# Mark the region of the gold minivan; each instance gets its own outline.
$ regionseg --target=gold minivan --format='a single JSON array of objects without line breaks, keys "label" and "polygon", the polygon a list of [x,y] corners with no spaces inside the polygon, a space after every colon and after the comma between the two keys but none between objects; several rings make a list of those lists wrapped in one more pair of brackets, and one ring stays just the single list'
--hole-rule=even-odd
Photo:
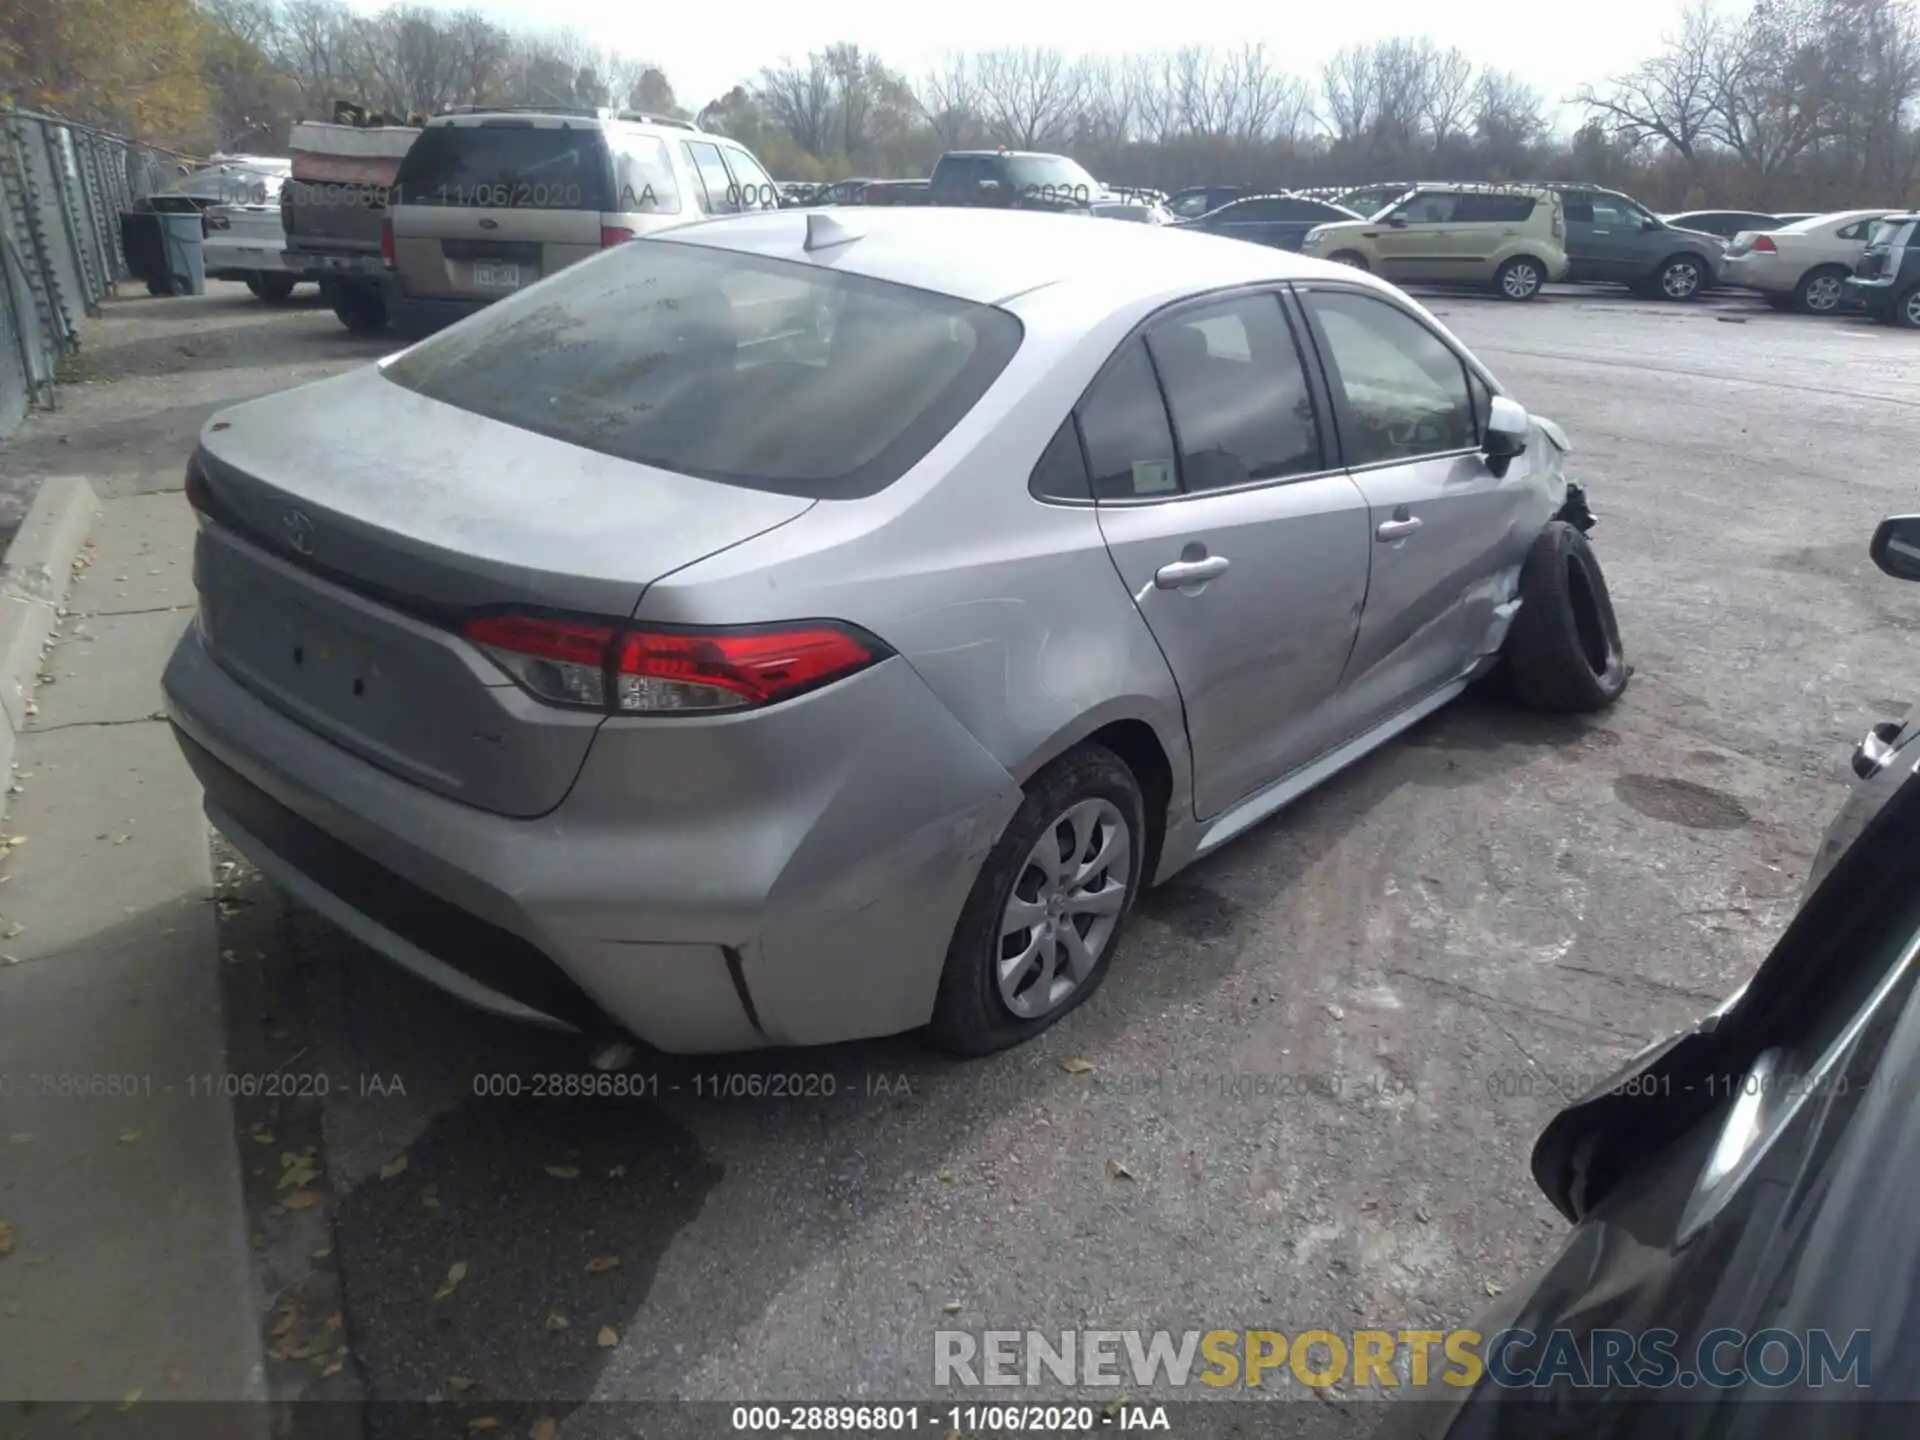
[{"label": "gold minivan", "polygon": [[1536,297],[1546,283],[1563,279],[1569,271],[1564,204],[1558,192],[1549,186],[1517,184],[1419,184],[1367,220],[1320,225],[1303,237],[1302,253],[1357,266],[1395,282],[1489,286],[1503,298],[1522,302]]},{"label": "gold minivan", "polygon": [[778,208],[772,179],[747,149],[730,138],[700,131],[688,122],[618,110],[540,108],[458,112],[437,116],[424,127],[400,165],[383,234],[389,312],[402,335],[417,336],[451,323],[609,246],[670,226],[745,210]]}]

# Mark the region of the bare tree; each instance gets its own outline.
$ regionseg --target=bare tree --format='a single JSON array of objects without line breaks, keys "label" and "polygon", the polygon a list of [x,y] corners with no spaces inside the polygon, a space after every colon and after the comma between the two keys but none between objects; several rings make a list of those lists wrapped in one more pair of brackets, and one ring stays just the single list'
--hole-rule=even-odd
[{"label": "bare tree", "polygon": [[1457,46],[1442,52],[1428,42],[1425,46],[1426,69],[1422,121],[1436,150],[1448,146],[1472,123],[1476,100],[1476,75],[1472,59]]},{"label": "bare tree", "polygon": [[929,124],[946,149],[959,148],[973,141],[978,129],[982,92],[974,57],[964,52],[945,52],[923,79],[917,93],[920,106]]},{"label": "bare tree", "polygon": [[829,153],[836,118],[834,77],[823,55],[811,54],[804,69],[783,58],[780,68],[763,69],[754,97],[758,107],[770,122],[784,130],[798,147],[816,157]]},{"label": "bare tree", "polygon": [[1658,138],[1691,164],[1712,134],[1719,59],[1726,29],[1718,14],[1697,1],[1686,12],[1680,36],[1666,40],[1663,51],[1623,78],[1614,79],[1604,91],[1584,86],[1574,98],[1633,145]]},{"label": "bare tree", "polygon": [[1085,86],[1081,68],[1058,49],[1043,47],[1022,47],[986,51],[977,58],[982,100],[989,131],[1001,142],[1022,149],[1035,149],[1058,143],[1071,131]]}]

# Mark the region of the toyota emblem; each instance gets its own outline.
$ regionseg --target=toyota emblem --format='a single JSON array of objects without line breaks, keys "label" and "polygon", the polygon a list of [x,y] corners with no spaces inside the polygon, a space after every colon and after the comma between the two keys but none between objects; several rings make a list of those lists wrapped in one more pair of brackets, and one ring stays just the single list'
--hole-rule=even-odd
[{"label": "toyota emblem", "polygon": [[289,508],[283,512],[282,520],[289,543],[296,552],[305,556],[311,556],[315,550],[315,526],[311,517],[299,509]]}]

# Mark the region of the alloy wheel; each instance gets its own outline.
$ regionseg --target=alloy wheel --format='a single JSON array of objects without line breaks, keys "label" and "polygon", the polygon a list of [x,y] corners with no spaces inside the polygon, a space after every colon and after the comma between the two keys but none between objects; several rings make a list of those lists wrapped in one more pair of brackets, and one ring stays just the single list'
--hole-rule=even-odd
[{"label": "alloy wheel", "polygon": [[1528,299],[1539,290],[1541,283],[1540,273],[1532,264],[1518,263],[1508,267],[1502,277],[1502,289],[1508,297],[1517,300]]},{"label": "alloy wheel", "polygon": [[1105,951],[1125,905],[1131,868],[1131,835],[1119,809],[1109,800],[1094,797],[1072,805],[1041,834],[1023,865],[1004,910],[995,973],[1000,998],[1010,1012],[1021,1019],[1037,1019],[1060,1007],[1093,973]]},{"label": "alloy wheel", "polygon": [[1907,295],[1902,306],[1902,314],[1904,322],[1909,327],[1920,328],[1920,288]]},{"label": "alloy wheel", "polygon": [[1804,294],[1806,308],[1811,312],[1824,314],[1838,307],[1842,298],[1843,282],[1840,276],[1829,274],[1816,277],[1807,283]]},{"label": "alloy wheel", "polygon": [[1683,300],[1692,297],[1700,286],[1700,270],[1692,260],[1677,260],[1665,267],[1661,275],[1661,289],[1668,299]]}]

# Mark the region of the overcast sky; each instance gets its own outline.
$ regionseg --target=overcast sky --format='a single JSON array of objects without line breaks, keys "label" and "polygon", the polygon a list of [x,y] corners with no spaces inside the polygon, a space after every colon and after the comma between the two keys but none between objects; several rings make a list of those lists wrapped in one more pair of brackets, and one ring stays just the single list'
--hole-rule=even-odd
[{"label": "overcast sky", "polygon": [[[1261,39],[1286,67],[1311,79],[1329,56],[1345,45],[1397,36],[1428,36],[1443,45],[1458,45],[1483,64],[1519,72],[1553,103],[1635,65],[1681,24],[1682,0],[1609,0],[1602,11],[1519,0],[1486,0],[1443,7],[1428,0],[1362,0],[1358,3],[1302,6],[1253,6],[1234,0],[1180,0],[1171,4],[1037,6],[1030,0],[967,0],[949,5],[897,0],[838,0],[827,4],[736,0],[726,4],[651,4],[634,0],[471,0],[475,8],[513,29],[568,29],[664,68],[682,104],[693,110],[768,66],[839,40],[856,42],[917,83],[941,51],[1017,45],[1050,45],[1071,52],[1173,49],[1185,44],[1226,45]],[[382,9],[387,0],[351,0],[362,11]]]}]

